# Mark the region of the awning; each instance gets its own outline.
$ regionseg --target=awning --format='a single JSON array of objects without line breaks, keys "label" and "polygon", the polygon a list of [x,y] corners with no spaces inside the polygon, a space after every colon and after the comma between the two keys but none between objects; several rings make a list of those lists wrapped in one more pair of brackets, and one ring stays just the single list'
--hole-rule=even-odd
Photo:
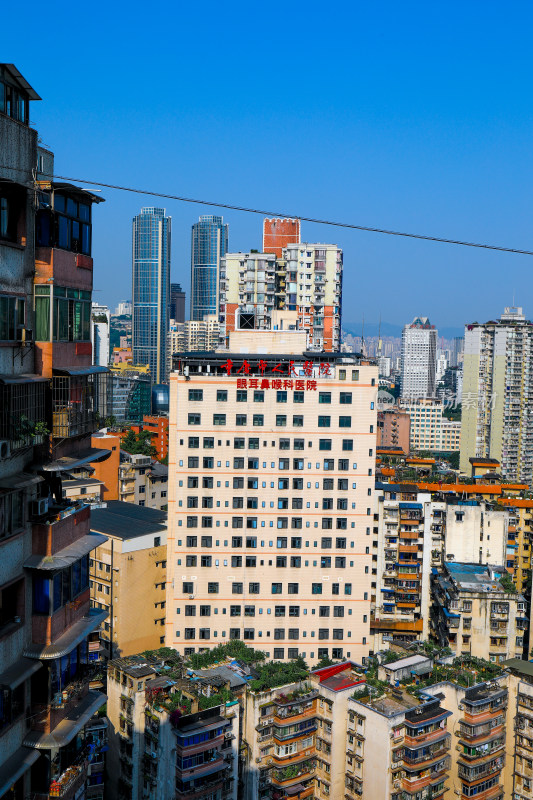
[{"label": "awning", "polygon": [[91,533],[82,537],[73,543],[52,555],[48,556],[38,554],[34,554],[29,557],[24,564],[24,568],[44,570],[55,570],[67,567],[107,541],[108,537],[95,533]]},{"label": "awning", "polygon": [[64,633],[59,638],[55,643],[49,645],[37,644],[31,644],[24,650],[23,655],[30,658],[47,660],[48,659],[57,659],[67,654],[103,622],[107,618],[108,614],[107,610],[94,609],[90,609],[88,614],[75,623]]},{"label": "awning", "polygon": [[23,744],[27,747],[35,748],[39,750],[63,747],[71,741],[99,708],[106,702],[106,695],[90,689],[88,693],[76,707],[71,709],[68,714],[51,733],[44,733],[37,731],[30,731],[25,738]]},{"label": "awning", "polygon": [[107,367],[96,365],[91,366],[81,367],[80,366],[64,367],[59,368],[54,366],[52,375],[57,376],[67,375],[72,376],[86,376],[94,374],[109,373],[109,369]]},{"label": "awning", "polygon": [[6,670],[0,674],[0,686],[8,687],[14,689],[42,667],[41,662],[23,657],[16,661]]},{"label": "awning", "polygon": [[305,790],[307,788],[302,784],[300,783],[293,786],[285,787],[283,789],[284,793],[289,796],[296,795]]},{"label": "awning", "polygon": [[215,716],[209,724],[202,724],[202,721],[183,726],[175,731],[178,736],[188,736],[195,732],[200,730],[205,731],[209,731],[214,730],[227,724],[228,720],[220,716]]},{"label": "awning", "polygon": [[0,768],[0,796],[3,796],[19,778],[23,776],[38,759],[40,754],[34,750],[29,749],[25,747],[21,747],[16,750],[14,754],[5,761]]},{"label": "awning", "polygon": [[45,480],[42,476],[21,472],[10,476],[0,477],[0,488],[16,489],[29,487],[33,485],[37,485]]},{"label": "awning", "polygon": [[92,448],[80,455],[75,457],[66,456],[42,465],[40,469],[46,472],[53,472],[60,473],[74,469],[87,463],[98,462],[104,460],[110,455],[112,451],[104,449]]},{"label": "awning", "polygon": [[0,384],[6,385],[17,384],[42,383],[48,382],[49,378],[34,374],[22,374],[18,375],[4,374],[0,374]]}]

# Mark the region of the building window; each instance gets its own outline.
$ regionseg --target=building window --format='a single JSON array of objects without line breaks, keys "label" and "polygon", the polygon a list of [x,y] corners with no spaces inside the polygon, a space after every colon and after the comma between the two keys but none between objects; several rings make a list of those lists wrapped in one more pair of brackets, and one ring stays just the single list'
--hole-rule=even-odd
[{"label": "building window", "polygon": [[319,404],[331,404],[331,392],[319,392]]},{"label": "building window", "polygon": [[203,390],[199,389],[189,389],[188,394],[188,400],[191,401],[202,401],[203,399]]},{"label": "building window", "polygon": [[319,450],[322,451],[330,451],[332,448],[332,440],[330,439],[319,439]]},{"label": "building window", "polygon": [[352,393],[350,392],[340,392],[340,404],[352,404]]},{"label": "building window", "polygon": [[339,427],[342,428],[350,428],[351,426],[351,416],[340,416],[339,419]]},{"label": "building window", "polygon": [[331,425],[331,417],[329,416],[320,415],[318,418],[318,427],[330,427]]},{"label": "building window", "polygon": [[237,390],[236,397],[236,401],[239,402],[247,402],[247,391],[245,390]]},{"label": "building window", "polygon": [[304,394],[306,394],[302,391],[295,391],[293,395],[293,402],[296,403],[304,403]]},{"label": "building window", "polygon": [[279,403],[286,403],[287,401],[287,391],[277,391],[276,394],[276,402]]},{"label": "building window", "polygon": [[227,390],[217,390],[217,393],[216,398],[217,402],[226,402],[228,398],[228,394]]},{"label": "building window", "polygon": [[216,413],[214,414],[213,415],[213,425],[218,426],[225,426],[226,424],[226,414]]},{"label": "building window", "polygon": [[254,414],[253,417],[253,426],[256,427],[260,427],[264,426],[264,415],[260,414]]},{"label": "building window", "polygon": [[279,427],[285,427],[287,424],[287,416],[285,415],[276,415],[276,426]]}]

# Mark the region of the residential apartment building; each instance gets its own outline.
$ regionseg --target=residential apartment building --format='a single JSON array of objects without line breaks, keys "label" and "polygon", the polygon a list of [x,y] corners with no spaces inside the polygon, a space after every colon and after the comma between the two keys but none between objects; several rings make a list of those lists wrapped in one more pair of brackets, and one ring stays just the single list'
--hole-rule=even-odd
[{"label": "residential apartment building", "polygon": [[140,800],[147,797],[156,800],[236,800],[238,782],[240,706],[236,700],[211,706],[199,691],[199,682],[183,680],[179,662],[143,655],[115,658],[108,664],[108,715],[110,723],[109,782],[110,796],[119,800]]},{"label": "residential apartment building", "polygon": [[430,612],[433,599],[430,579],[432,571],[441,570],[445,561],[470,562],[500,566],[506,563],[508,543],[509,514],[497,505],[492,505],[483,500],[462,500],[461,496],[426,490],[414,484],[376,483],[377,509],[373,546],[373,561],[376,565],[372,586],[372,603],[371,626],[373,638],[373,652],[389,647],[391,643],[407,642],[416,640],[427,641],[430,635]]},{"label": "residential apartment building", "polygon": [[219,346],[220,332],[220,327],[217,314],[203,316],[203,320],[191,320],[181,323],[171,323],[168,336],[168,344],[169,374],[172,369],[172,361],[174,353],[182,353],[195,351],[206,352],[211,352]]},{"label": "residential apartment building", "polygon": [[533,352],[533,326],[525,319],[521,308],[506,308],[500,319],[483,324],[475,323],[466,326],[463,371],[463,407],[460,469],[467,472],[470,457],[476,456],[496,458],[500,461],[503,479],[531,484],[533,479],[533,423],[528,410],[533,394],[533,375],[529,370]]},{"label": "residential apartment building", "polygon": [[[528,627],[525,598],[509,585],[511,579],[504,567],[487,566],[482,564],[465,564],[457,562],[445,562],[443,572],[432,576],[432,584],[434,599],[431,618],[432,634],[442,646],[449,646],[456,656],[465,654],[501,664],[510,658],[522,658],[525,633]],[[490,630],[487,632],[487,620],[490,620]]]},{"label": "residential apartment building", "polygon": [[[37,131],[29,127],[29,103],[41,99],[13,64],[0,64],[0,361],[0,643],[0,797],[16,798],[84,795],[88,769],[89,739],[84,726],[105,701],[105,695],[91,689],[87,641],[106,615],[89,608],[88,555],[104,538],[90,535],[90,507],[63,498],[62,481],[65,472],[89,460],[106,457],[107,452],[91,450],[89,437],[96,425],[97,414],[105,412],[105,368],[91,366],[90,317],[92,287],[91,226],[92,204],[103,199],[72,185],[53,181],[53,154],[37,147]],[[34,173],[42,180],[31,183]]]},{"label": "residential apartment building", "polygon": [[107,538],[93,552],[89,563],[90,591],[93,607],[105,610],[108,616],[100,631],[101,657],[106,659],[134,654],[149,649],[156,649],[164,645],[165,629],[165,605],[167,534],[166,514],[156,509],[139,507],[129,503],[110,501],[105,507],[92,509],[91,531]]},{"label": "residential apartment building", "polygon": [[130,454],[121,450],[118,476],[119,480],[119,499],[124,502],[161,510],[167,506],[168,500],[168,467],[147,456],[140,454]]},{"label": "residential apartment building", "polygon": [[443,417],[441,423],[441,452],[450,453],[460,451],[461,433],[461,421],[456,421],[448,420]]},{"label": "residential apartment building", "polygon": [[229,229],[228,225],[223,223],[223,217],[214,215],[202,215],[192,227],[191,252],[191,299],[190,320],[203,320],[206,316],[217,314],[217,301],[219,289],[219,277],[221,261],[227,253]]},{"label": "residential apartment building", "polygon": [[114,363],[110,368],[111,389],[110,410],[110,416],[113,416],[117,425],[142,422],[144,416],[151,413],[151,402],[152,380],[148,366],[133,366],[130,362]]},{"label": "residential apartment building", "polygon": [[109,307],[92,302],[90,337],[92,345],[92,358],[93,364],[108,367],[110,360],[110,312]]},{"label": "residential apartment building", "polygon": [[214,645],[229,638],[254,642],[276,659],[285,660],[302,653],[307,658],[366,658],[369,647],[371,544],[376,427],[377,368],[354,355],[303,353],[305,331],[232,333],[229,352],[181,356],[171,377],[168,587],[167,598],[167,644],[184,654]]},{"label": "residential apartment building", "polygon": [[306,330],[308,334],[308,349],[335,352],[340,348],[343,254],[336,245],[301,243],[286,245],[280,259],[271,253],[228,253],[221,262],[219,302],[220,336],[225,343],[230,331],[290,329]]},{"label": "residential apartment building", "polygon": [[454,452],[460,450],[461,422],[449,421],[443,416],[444,408],[443,404],[439,401],[431,399],[420,399],[415,401],[402,400],[400,406],[401,411],[407,414],[410,419],[410,448],[415,451]]},{"label": "residential apartment building", "polygon": [[283,249],[290,244],[299,244],[300,240],[301,224],[299,219],[274,219],[265,218],[263,221],[262,253],[273,253],[277,258],[281,258],[283,253]]},{"label": "residential apartment building", "polygon": [[446,782],[450,768],[451,730],[447,724],[451,714],[439,699],[427,695],[421,700],[398,689],[372,692],[372,688],[362,689],[348,701],[347,749],[346,754],[346,800],[381,798],[416,800],[421,797],[444,798],[446,790]]},{"label": "residential apartment building", "polygon": [[135,364],[148,364],[154,383],[163,383],[167,378],[167,359],[166,352],[169,323],[171,245],[171,218],[166,216],[165,208],[141,208],[141,213],[133,218],[133,253],[132,276],[133,307],[132,318],[132,340],[133,360]]},{"label": "residential apartment building", "polygon": [[398,408],[393,408],[380,411],[378,411],[377,434],[377,447],[389,447],[400,448],[407,456],[410,451],[410,416],[404,409]]},{"label": "residential apartment building", "polygon": [[423,398],[431,398],[435,397],[436,379],[436,365],[438,332],[427,317],[415,317],[411,323],[404,326],[402,336],[401,365],[401,400],[415,400]]}]

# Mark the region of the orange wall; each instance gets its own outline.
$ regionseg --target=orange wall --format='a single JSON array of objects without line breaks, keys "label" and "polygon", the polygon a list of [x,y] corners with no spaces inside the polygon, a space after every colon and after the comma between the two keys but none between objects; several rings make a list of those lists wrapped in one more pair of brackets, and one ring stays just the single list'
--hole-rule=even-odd
[{"label": "orange wall", "polygon": [[91,464],[95,471],[93,477],[103,482],[102,491],[102,501],[119,500],[119,475],[120,453],[120,436],[112,434],[106,434],[104,435],[93,435],[91,439],[91,447],[111,450],[111,454],[106,460],[99,462],[95,462]]}]

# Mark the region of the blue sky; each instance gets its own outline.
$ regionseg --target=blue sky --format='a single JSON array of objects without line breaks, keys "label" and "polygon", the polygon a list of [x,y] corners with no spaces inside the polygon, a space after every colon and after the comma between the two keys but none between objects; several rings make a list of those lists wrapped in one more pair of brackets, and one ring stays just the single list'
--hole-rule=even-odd
[{"label": "blue sky", "polygon": [[[56,152],[56,173],[302,215],[532,249],[532,122],[531,3],[468,2],[294,3],[287,4],[126,2],[81,4],[55,2],[48,12],[31,0],[25,34],[4,39],[3,61],[14,62],[44,100],[33,104],[32,119],[45,143]],[[420,313],[442,328],[493,317],[514,300],[532,317],[533,257],[509,255],[303,224],[305,239],[337,243],[345,249],[344,318],[349,321],[382,319],[400,324]],[[95,299],[113,305],[131,294],[131,219],[142,205],[160,204],[153,199],[106,190],[94,216]],[[173,218],[172,278],[189,288],[191,223],[211,208],[170,202],[162,203]],[[228,211],[231,250],[261,247],[261,217]],[[20,31],[20,10],[11,2],[2,10],[3,30]]]}]

